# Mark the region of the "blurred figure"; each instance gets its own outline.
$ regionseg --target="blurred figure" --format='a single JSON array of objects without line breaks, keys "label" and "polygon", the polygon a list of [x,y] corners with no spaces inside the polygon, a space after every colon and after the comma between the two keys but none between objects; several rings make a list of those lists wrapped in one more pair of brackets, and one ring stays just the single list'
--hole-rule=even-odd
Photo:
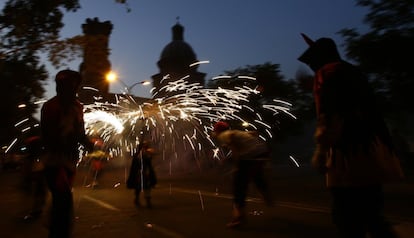
[{"label": "blurred figure", "polygon": [[24,220],[32,220],[38,218],[42,214],[43,210],[47,197],[47,187],[44,173],[43,154],[43,147],[40,136],[32,136],[25,140],[27,154],[26,159],[26,166],[27,171],[26,176],[32,198],[31,210],[28,214],[24,216]]},{"label": "blurred figure", "polygon": [[87,186],[90,187],[95,188],[100,185],[99,184],[99,178],[101,177],[103,168],[104,168],[105,164],[108,160],[109,156],[104,150],[104,145],[102,140],[100,139],[95,139],[94,142],[94,148],[93,152],[87,154],[86,158],[90,163],[90,168],[92,172],[92,183]]},{"label": "blurred figure", "polygon": [[107,163],[108,156],[105,152],[99,149],[98,149],[89,154],[88,157],[90,157],[91,161],[91,165],[92,171],[93,180],[90,186],[93,188],[99,186],[99,178],[101,177],[103,168],[104,168],[106,161]]},{"label": "blurred figure", "polygon": [[347,62],[343,61],[339,55],[335,42],[329,38],[321,38],[314,42],[307,35],[302,34],[309,47],[298,59],[308,65],[315,73],[313,92],[316,106],[317,124],[315,134],[316,148],[312,160],[312,164],[317,170],[326,175],[326,184],[331,193],[333,202],[332,209],[333,222],[337,227],[341,238],[364,238],[369,232],[370,238],[388,238],[397,237],[391,226],[385,219],[383,213],[384,204],[383,183],[399,180],[402,176],[402,172],[399,161],[395,155],[390,134],[383,118],[376,103],[374,94],[365,76],[354,66]]},{"label": "blurred figure", "polygon": [[84,145],[86,149],[91,150],[93,145],[86,136],[84,126],[83,111],[83,107],[77,98],[77,94],[81,81],[81,76],[78,72],[70,70],[63,70],[58,72],[55,79],[57,95],[46,102],[41,109],[41,125],[42,139],[45,149],[45,173],[48,186],[52,196],[52,201],[51,214],[49,228],[49,238],[66,238],[71,236],[73,221],[73,203],[72,190],[79,153],[78,149],[79,143]]},{"label": "blurred figure", "polygon": [[151,189],[155,187],[157,180],[156,174],[152,164],[152,161],[155,151],[146,140],[143,143],[139,145],[136,152],[133,156],[129,174],[127,181],[127,187],[134,190],[135,197],[134,199],[134,203],[137,207],[141,207],[140,201],[140,197],[141,191],[143,191],[146,204],[147,208],[152,208],[151,197]]},{"label": "blurred figure", "polygon": [[213,130],[212,137],[218,141],[219,145],[232,151],[230,159],[234,162],[236,169],[233,180],[233,206],[232,219],[227,225],[227,227],[232,228],[240,226],[246,219],[245,215],[246,197],[249,183],[253,182],[263,197],[267,205],[271,206],[273,202],[268,183],[265,178],[265,174],[264,170],[266,162],[270,161],[270,151],[267,145],[259,136],[257,132],[253,131],[230,130],[230,127],[228,123],[222,121],[215,123]]}]

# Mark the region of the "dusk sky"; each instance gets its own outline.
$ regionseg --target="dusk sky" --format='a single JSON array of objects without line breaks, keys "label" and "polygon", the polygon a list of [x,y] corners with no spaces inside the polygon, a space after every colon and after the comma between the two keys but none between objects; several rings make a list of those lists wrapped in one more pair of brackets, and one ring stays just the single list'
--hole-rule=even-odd
[{"label": "dusk sky", "polygon": [[[300,35],[302,31],[315,40],[321,37],[330,37],[337,41],[339,47],[342,42],[342,37],[336,33],[341,29],[354,27],[361,30],[366,26],[362,22],[367,9],[355,6],[355,1],[349,0],[291,0],[287,1],[265,0],[211,0],[207,1],[195,0],[128,0],[131,11],[127,12],[125,5],[118,4],[113,0],[80,0],[81,9],[74,13],[66,13],[64,20],[65,25],[61,33],[62,38],[82,34],[81,25],[89,18],[97,18],[101,21],[111,21],[114,27],[109,40],[111,69],[118,73],[120,78],[125,84],[130,85],[136,82],[150,79],[152,75],[158,73],[157,63],[162,50],[172,39],[171,27],[176,23],[179,16],[179,23],[185,28],[184,35],[184,40],[191,45],[199,60],[207,60],[211,63],[200,65],[198,71],[207,73],[206,80],[221,74],[226,70],[231,70],[248,65],[262,64],[266,62],[280,64],[282,75],[287,79],[293,78],[298,69],[309,69],[296,59],[307,47]],[[136,95],[143,97],[151,97],[149,86],[136,85],[131,92]],[[54,88],[53,77],[58,69],[50,68],[50,80],[47,97],[54,95]],[[122,83],[113,83],[110,88],[110,92],[117,93],[121,92]],[[70,68],[77,70],[81,60],[69,63]]]}]

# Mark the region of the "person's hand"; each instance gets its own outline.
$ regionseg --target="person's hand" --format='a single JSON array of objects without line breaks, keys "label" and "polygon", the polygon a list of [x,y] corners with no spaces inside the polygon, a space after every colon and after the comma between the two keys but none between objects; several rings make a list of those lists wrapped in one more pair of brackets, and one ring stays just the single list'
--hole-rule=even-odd
[{"label": "person's hand", "polygon": [[95,147],[95,143],[90,139],[86,137],[84,141],[84,146],[85,150],[91,153],[94,151]]}]

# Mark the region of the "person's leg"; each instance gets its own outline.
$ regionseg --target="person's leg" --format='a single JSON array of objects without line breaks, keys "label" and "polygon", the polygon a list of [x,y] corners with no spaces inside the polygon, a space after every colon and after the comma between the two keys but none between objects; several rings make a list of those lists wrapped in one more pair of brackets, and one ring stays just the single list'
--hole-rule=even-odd
[{"label": "person's leg", "polygon": [[144,188],[144,194],[146,202],[147,209],[148,208],[152,208],[151,195],[151,190],[150,188],[146,188],[145,190]]},{"label": "person's leg", "polygon": [[73,223],[73,200],[71,188],[72,183],[74,174],[68,171],[63,168],[48,168],[45,172],[47,182],[52,195],[52,204],[50,217],[49,230],[49,238],[63,238],[70,237],[71,235]]},{"label": "person's leg", "polygon": [[364,191],[364,195],[366,199],[364,199],[365,203],[364,205],[367,209],[366,210],[366,217],[368,233],[370,234],[371,238],[394,238],[398,237],[395,231],[392,227],[390,223],[386,220],[383,213],[384,207],[384,196],[382,186],[374,186],[368,188]]},{"label": "person's leg", "polygon": [[239,167],[235,173],[233,183],[233,200],[232,221],[226,225],[229,227],[233,227],[238,226],[245,220],[245,202],[247,194],[248,184],[249,179],[248,176],[248,164],[240,163]]},{"label": "person's leg", "polygon": [[362,216],[364,207],[361,206],[360,188],[337,187],[335,188],[331,188],[330,190],[332,197],[332,219],[337,228],[340,238],[366,238],[366,228],[363,223],[365,218]]},{"label": "person's leg", "polygon": [[134,191],[134,195],[135,195],[134,199],[134,203],[136,207],[140,207],[141,205],[140,200],[140,196],[141,188],[135,188]]},{"label": "person's leg", "polygon": [[33,216],[39,216],[43,211],[44,206],[46,202],[47,194],[47,188],[45,180],[44,173],[42,172],[36,172],[35,177],[34,189],[33,193],[34,197],[32,212]]},{"label": "person's leg", "polygon": [[267,206],[273,206],[274,201],[273,198],[272,194],[269,188],[268,180],[266,178],[264,169],[264,165],[263,161],[258,161],[254,167],[253,168],[253,176],[252,174],[254,184],[263,197],[264,200]]}]

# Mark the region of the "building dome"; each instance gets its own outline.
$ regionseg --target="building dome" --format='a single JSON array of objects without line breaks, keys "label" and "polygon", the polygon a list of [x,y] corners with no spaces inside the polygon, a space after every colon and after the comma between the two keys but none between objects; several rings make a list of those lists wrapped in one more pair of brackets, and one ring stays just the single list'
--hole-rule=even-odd
[{"label": "building dome", "polygon": [[177,66],[179,65],[183,68],[187,68],[190,64],[197,61],[196,55],[192,48],[189,44],[185,42],[183,37],[184,27],[178,23],[172,27],[172,32],[173,37],[171,42],[165,46],[161,53],[159,62],[157,63],[161,67],[165,67],[169,65],[173,65]]},{"label": "building dome", "polygon": [[153,98],[159,98],[172,96],[184,92],[179,90],[169,91],[165,88],[171,82],[184,78],[189,83],[198,83],[204,86],[204,79],[206,74],[198,71],[198,64],[192,65],[198,61],[192,48],[189,44],[185,42],[183,37],[184,27],[177,22],[172,28],[172,41],[164,47],[161,53],[159,61],[157,63],[160,72],[152,76],[154,90],[153,91]]},{"label": "building dome", "polygon": [[166,45],[161,54],[160,59],[160,60],[165,59],[180,59],[184,61],[192,62],[196,60],[196,56],[191,46],[185,42],[183,41],[173,41]]}]

